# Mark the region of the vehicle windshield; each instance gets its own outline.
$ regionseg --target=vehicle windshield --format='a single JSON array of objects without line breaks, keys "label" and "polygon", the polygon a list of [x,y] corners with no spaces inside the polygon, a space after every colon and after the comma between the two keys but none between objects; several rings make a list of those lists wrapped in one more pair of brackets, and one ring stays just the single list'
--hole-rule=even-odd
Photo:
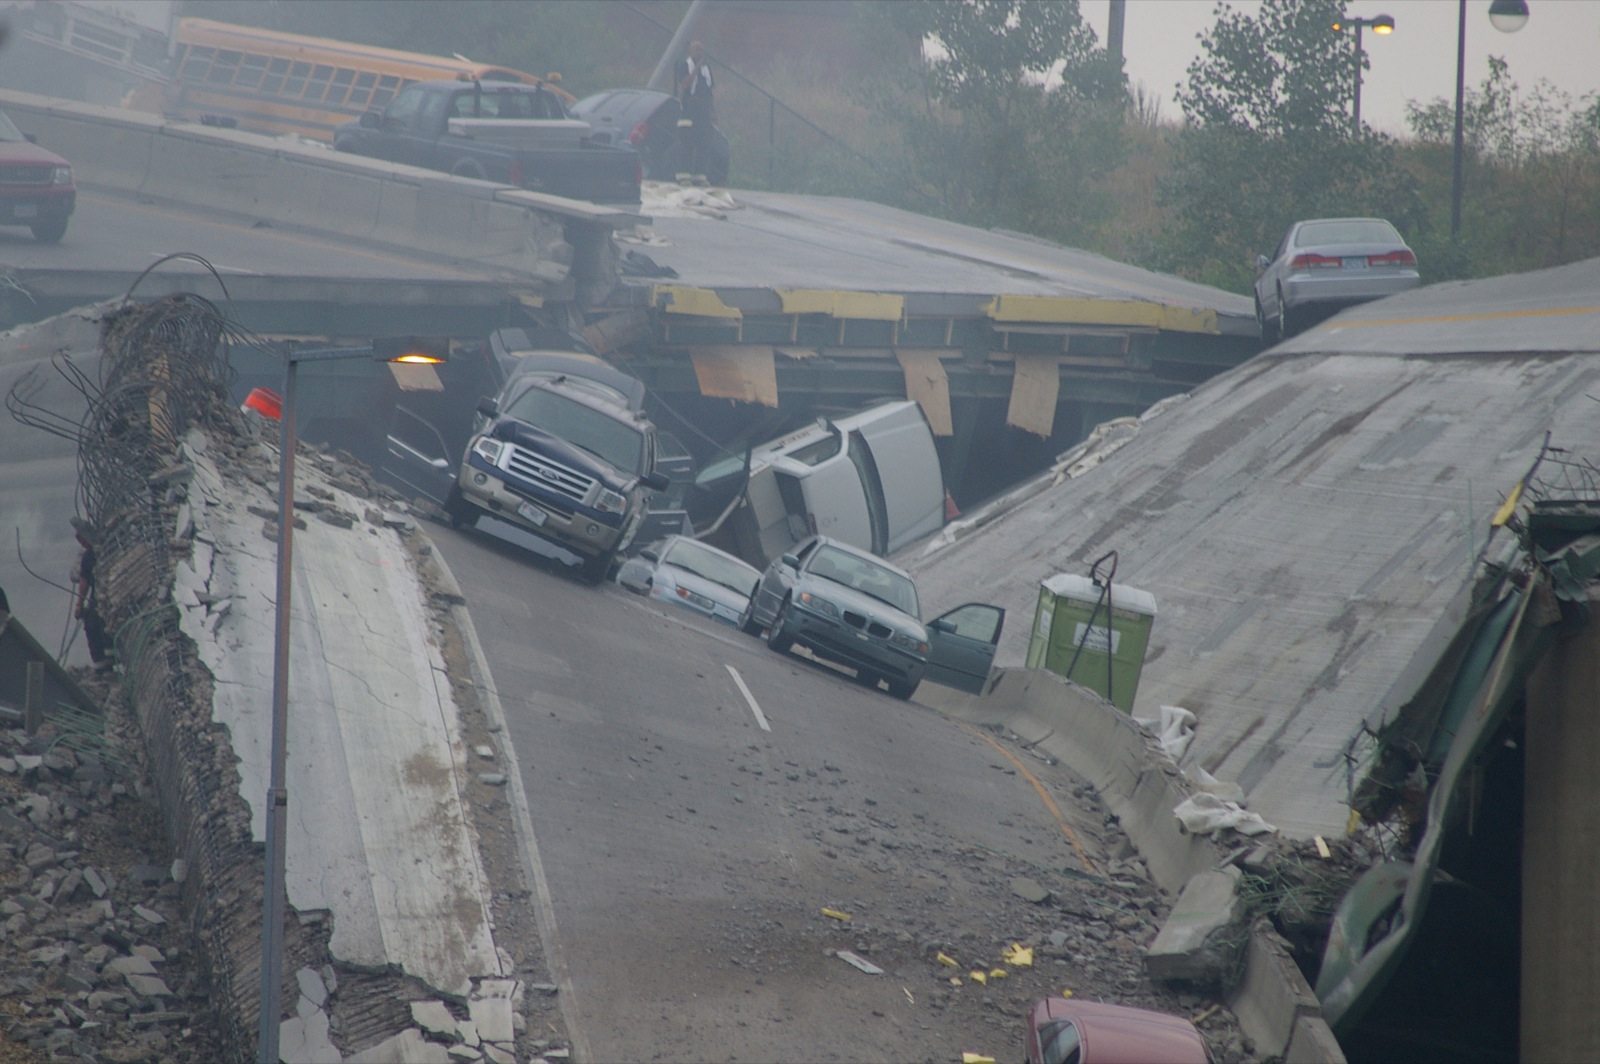
[{"label": "vehicle windshield", "polygon": [[661,560],[665,564],[669,564],[696,574],[708,580],[743,594],[749,594],[759,578],[758,573],[730,557],[695,541],[680,539],[674,543]]},{"label": "vehicle windshield", "polygon": [[881,601],[914,618],[920,617],[915,585],[905,576],[861,556],[829,546],[824,546],[816,552],[807,569],[810,573],[844,585]]},{"label": "vehicle windshield", "polygon": [[616,419],[553,391],[535,387],[520,395],[505,412],[505,416],[528,422],[587,451],[621,471],[637,474],[641,472],[645,453],[644,434],[637,426]]},{"label": "vehicle windshield", "polygon": [[0,142],[17,142],[26,140],[24,135],[4,112],[0,112]]},{"label": "vehicle windshield", "polygon": [[1403,242],[1397,231],[1388,222],[1374,219],[1350,219],[1312,222],[1301,226],[1296,238],[1296,247],[1336,244],[1355,244],[1372,243],[1399,244]]},{"label": "vehicle windshield", "polygon": [[1081,1039],[1076,1028],[1070,1021],[1060,1020],[1041,1026],[1039,1033],[1041,1048],[1041,1064],[1077,1064],[1080,1058]]}]

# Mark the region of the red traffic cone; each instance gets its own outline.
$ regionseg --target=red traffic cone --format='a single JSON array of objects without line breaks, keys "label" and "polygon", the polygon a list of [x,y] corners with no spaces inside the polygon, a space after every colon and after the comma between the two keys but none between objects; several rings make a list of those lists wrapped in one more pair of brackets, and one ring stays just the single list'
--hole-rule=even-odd
[{"label": "red traffic cone", "polygon": [[951,494],[948,488],[945,489],[944,506],[945,512],[944,517],[947,522],[955,519],[961,516],[961,512]]}]

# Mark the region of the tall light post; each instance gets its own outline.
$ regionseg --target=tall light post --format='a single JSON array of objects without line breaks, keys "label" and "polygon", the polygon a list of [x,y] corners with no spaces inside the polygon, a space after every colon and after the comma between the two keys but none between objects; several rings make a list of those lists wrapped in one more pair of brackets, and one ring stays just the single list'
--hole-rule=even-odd
[{"label": "tall light post", "polygon": [[297,436],[295,417],[296,369],[300,363],[363,359],[385,362],[435,364],[448,359],[448,340],[439,338],[399,337],[376,339],[369,346],[289,350],[285,357],[284,391],[281,399],[277,567],[270,775],[267,794],[260,1018],[258,1036],[258,1064],[279,1064],[279,1049],[286,898],[287,745],[292,538],[294,523],[294,465]]},{"label": "tall light post", "polygon": [[[1466,20],[1466,0],[1459,0],[1456,94],[1455,98],[1450,236],[1453,243],[1459,236],[1463,181],[1463,132]],[[1492,25],[1502,33],[1515,33],[1525,25],[1530,14],[1527,0],[1492,0],[1489,11],[1489,18]]]},{"label": "tall light post", "polygon": [[1337,33],[1348,27],[1354,28],[1354,92],[1352,133],[1359,138],[1361,130],[1360,110],[1362,77],[1362,29],[1369,26],[1377,35],[1388,35],[1394,31],[1396,21],[1390,16],[1385,14],[1369,18],[1349,18],[1334,23],[1333,28]]}]

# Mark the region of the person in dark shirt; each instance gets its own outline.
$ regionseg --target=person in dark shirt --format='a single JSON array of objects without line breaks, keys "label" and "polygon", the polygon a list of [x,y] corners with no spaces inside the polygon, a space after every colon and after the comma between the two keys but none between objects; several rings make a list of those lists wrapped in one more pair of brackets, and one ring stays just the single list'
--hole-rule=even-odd
[{"label": "person in dark shirt", "polygon": [[680,136],[682,143],[682,156],[688,175],[703,181],[711,168],[711,141],[713,118],[713,78],[711,68],[705,59],[702,41],[693,41],[690,46],[688,56],[680,68],[678,93],[681,104]]}]

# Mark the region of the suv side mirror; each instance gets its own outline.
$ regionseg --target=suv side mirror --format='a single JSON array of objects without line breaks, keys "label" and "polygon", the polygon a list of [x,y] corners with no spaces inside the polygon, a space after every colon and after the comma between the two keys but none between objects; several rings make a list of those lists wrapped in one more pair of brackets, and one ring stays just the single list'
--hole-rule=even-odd
[{"label": "suv side mirror", "polygon": [[382,112],[375,110],[369,110],[361,114],[358,120],[358,124],[361,128],[372,129],[380,129],[382,120]]},{"label": "suv side mirror", "polygon": [[1260,272],[1264,271],[1271,262],[1265,254],[1258,254],[1255,258],[1254,262],[1256,270]]},{"label": "suv side mirror", "polygon": [[653,492],[661,492],[666,490],[670,483],[668,475],[658,472],[653,472],[641,478],[642,485]]},{"label": "suv side mirror", "polygon": [[780,563],[785,566],[792,569],[798,569],[800,564],[798,557],[791,553],[784,553],[780,559]]},{"label": "suv side mirror", "polygon": [[477,413],[488,419],[494,419],[499,416],[499,412],[497,404],[493,398],[487,397],[483,397],[479,401],[475,409]]},{"label": "suv side mirror", "polygon": [[935,619],[928,624],[929,628],[939,632],[954,632],[954,626],[948,619],[941,617]]}]

